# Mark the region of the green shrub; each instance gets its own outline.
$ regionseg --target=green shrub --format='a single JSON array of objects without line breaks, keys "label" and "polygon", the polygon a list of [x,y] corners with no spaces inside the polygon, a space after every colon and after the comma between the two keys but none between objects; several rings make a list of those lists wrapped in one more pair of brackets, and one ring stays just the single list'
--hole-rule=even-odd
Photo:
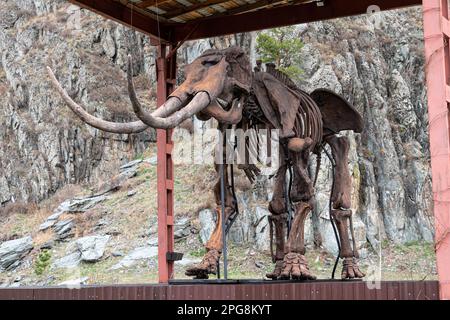
[{"label": "green shrub", "polygon": [[50,251],[46,250],[44,250],[40,252],[35,263],[35,267],[34,269],[36,274],[38,275],[42,275],[50,264],[51,255]]}]

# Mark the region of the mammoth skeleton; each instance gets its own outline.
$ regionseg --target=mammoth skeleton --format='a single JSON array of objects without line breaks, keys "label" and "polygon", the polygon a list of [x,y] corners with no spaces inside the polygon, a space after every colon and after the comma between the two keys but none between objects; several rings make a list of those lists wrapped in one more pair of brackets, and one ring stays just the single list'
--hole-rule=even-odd
[{"label": "mammoth skeleton", "polygon": [[[339,236],[340,251],[339,255],[343,260],[342,279],[365,277],[357,265],[358,252],[351,240],[351,179],[348,166],[349,140],[338,133],[350,129],[358,133],[363,131],[363,122],[359,112],[340,96],[326,89],[320,89],[308,94],[297,87],[290,79],[269,64],[265,73],[257,66],[253,72],[248,58],[241,48],[232,47],[224,50],[209,50],[185,67],[186,79],[167,99],[163,105],[151,113],[138,101],[133,82],[131,57],[128,64],[128,90],[132,107],[139,121],[125,123],[116,123],[103,120],[89,114],[66,93],[49,67],[48,72],[53,84],[72,111],[86,123],[98,129],[114,133],[139,133],[150,127],[164,129],[174,128],[193,116],[205,121],[215,117],[222,131],[232,126],[241,128],[262,127],[269,129],[279,129],[280,155],[280,165],[275,176],[273,197],[269,204],[271,239],[275,236],[275,252],[271,249],[275,269],[266,276],[272,279],[296,279],[311,280],[316,278],[309,269],[305,256],[304,229],[306,218],[313,208],[314,186],[315,180],[308,174],[308,163],[312,152],[319,156],[328,144],[334,168],[330,212]],[[223,249],[223,225],[221,215],[222,198],[227,223],[236,216],[237,205],[230,188],[229,175],[224,178],[225,196],[221,197],[220,179],[214,188],[218,217],[215,229],[206,245],[207,252],[200,263],[188,269],[185,274],[198,278],[207,278],[211,274],[216,274],[218,262]],[[245,164],[240,166],[252,183],[259,172],[256,165]],[[289,191],[286,182],[287,172],[291,172],[292,182]],[[225,164],[225,170],[231,165]]]}]

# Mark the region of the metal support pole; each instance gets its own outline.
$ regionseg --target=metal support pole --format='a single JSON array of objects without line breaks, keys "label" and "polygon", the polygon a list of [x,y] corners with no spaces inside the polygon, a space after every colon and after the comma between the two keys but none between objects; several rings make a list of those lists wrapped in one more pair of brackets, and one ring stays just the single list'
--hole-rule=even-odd
[{"label": "metal support pole", "polygon": [[[174,266],[174,262],[167,259],[168,253],[173,252],[174,246],[174,233],[173,192],[174,180],[172,156],[173,144],[171,137],[172,135],[172,130],[163,130],[157,129],[157,172],[158,212],[158,261],[159,283],[166,283],[173,278]],[[157,103],[159,107],[165,102],[168,95],[174,90],[176,74],[176,53],[167,61],[166,56],[167,45],[161,44],[158,47],[158,57],[156,62],[157,82]]]},{"label": "metal support pole", "polygon": [[226,280],[228,279],[227,268],[227,235],[225,230],[226,226],[225,219],[226,219],[225,212],[225,191],[224,174],[225,176],[224,170],[225,166],[222,162],[222,164],[220,164],[221,196],[221,214],[222,240],[223,244],[222,248],[223,260],[223,269],[224,279]]},{"label": "metal support pole", "polygon": [[435,229],[435,248],[440,287],[440,299],[450,299],[450,114],[449,110],[450,102],[450,52],[449,47],[450,29],[448,0],[423,0],[423,11],[425,46],[429,121],[431,162],[432,170]]},{"label": "metal support pole", "polygon": [[[223,271],[224,279],[226,280],[228,279],[227,266],[228,262],[227,259],[227,237],[226,226],[225,203],[225,161],[226,161],[222,151],[222,155],[219,172],[220,176],[220,185],[221,207],[221,217],[222,239],[222,243],[223,265]],[[222,133],[222,137],[223,141],[222,146],[225,147],[225,143],[226,139],[225,135],[225,131],[223,128]]]}]

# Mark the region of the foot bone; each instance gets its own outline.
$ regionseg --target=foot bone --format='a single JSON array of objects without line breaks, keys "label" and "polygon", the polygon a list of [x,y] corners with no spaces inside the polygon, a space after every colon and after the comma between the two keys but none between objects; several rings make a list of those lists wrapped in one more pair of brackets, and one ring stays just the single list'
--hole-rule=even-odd
[{"label": "foot bone", "polygon": [[217,264],[220,258],[220,253],[216,250],[209,250],[205,255],[200,263],[194,266],[187,269],[185,273],[187,276],[191,276],[195,279],[208,279],[209,274],[217,274]]},{"label": "foot bone", "polygon": [[305,256],[298,253],[291,252],[285,255],[283,262],[283,266],[282,271],[279,278],[282,279],[305,280],[315,280],[316,278],[310,271]]},{"label": "foot bone", "polygon": [[357,260],[354,258],[344,258],[342,271],[341,276],[342,279],[347,279],[362,278],[366,275],[362,272],[361,272],[357,264]]}]

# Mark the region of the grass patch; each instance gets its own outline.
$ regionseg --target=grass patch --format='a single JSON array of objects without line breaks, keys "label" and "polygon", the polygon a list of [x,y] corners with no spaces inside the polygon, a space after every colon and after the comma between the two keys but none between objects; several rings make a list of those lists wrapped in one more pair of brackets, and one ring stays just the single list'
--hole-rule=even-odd
[{"label": "grass patch", "polygon": [[189,252],[189,255],[193,257],[199,258],[203,257],[206,253],[206,250],[203,246],[202,248],[200,248],[196,250]]}]

